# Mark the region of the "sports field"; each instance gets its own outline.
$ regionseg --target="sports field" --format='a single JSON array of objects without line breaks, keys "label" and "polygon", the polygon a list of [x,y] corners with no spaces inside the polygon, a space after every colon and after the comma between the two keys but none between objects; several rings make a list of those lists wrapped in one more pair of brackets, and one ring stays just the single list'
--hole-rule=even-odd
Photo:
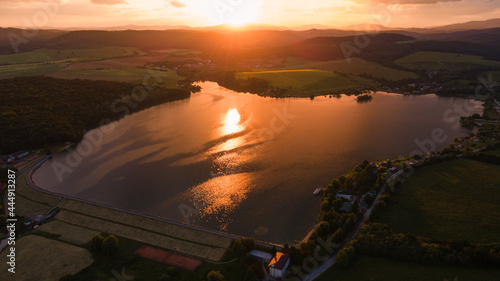
[{"label": "sports field", "polygon": [[189,257],[183,256],[159,249],[154,248],[149,246],[142,246],[134,252],[134,256],[135,255],[148,259],[163,263],[194,272],[202,263],[202,261],[195,259]]},{"label": "sports field", "polygon": [[430,238],[447,240],[458,239],[464,239],[481,243],[500,242],[500,189],[500,166],[471,160],[461,159],[449,161],[419,169],[400,186],[393,197],[397,202],[390,205],[382,214],[380,220],[388,225],[396,231],[404,233],[410,233]]}]

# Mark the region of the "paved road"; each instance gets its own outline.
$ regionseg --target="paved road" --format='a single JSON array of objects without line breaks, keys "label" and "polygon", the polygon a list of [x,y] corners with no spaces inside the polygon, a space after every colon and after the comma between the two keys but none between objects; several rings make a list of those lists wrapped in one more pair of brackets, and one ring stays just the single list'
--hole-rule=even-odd
[{"label": "paved road", "polygon": [[[5,213],[5,217],[7,220],[8,216],[8,211],[7,198],[8,200],[7,192],[5,192],[3,200],[3,204]],[[36,164],[41,162],[39,161],[35,161],[35,162],[29,165],[20,171],[19,170],[16,174],[16,181],[18,176],[18,175],[35,165]],[[0,252],[2,251],[5,246],[7,246],[8,239],[3,239],[0,243]],[[10,235],[10,230],[9,232],[7,237],[11,236]],[[39,153],[39,151],[35,152],[38,153]]]}]

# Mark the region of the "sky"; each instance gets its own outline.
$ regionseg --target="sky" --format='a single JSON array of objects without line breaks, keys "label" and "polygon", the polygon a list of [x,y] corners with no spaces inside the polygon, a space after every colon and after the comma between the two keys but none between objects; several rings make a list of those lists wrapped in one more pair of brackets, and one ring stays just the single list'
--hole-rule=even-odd
[{"label": "sky", "polygon": [[323,25],[335,27],[372,23],[392,27],[430,27],[469,21],[500,18],[500,0],[0,0],[0,27],[48,28],[101,27],[132,25],[166,25],[170,26],[185,25],[196,27],[224,24],[239,26],[246,24],[264,24],[288,27],[294,27],[312,25]]}]

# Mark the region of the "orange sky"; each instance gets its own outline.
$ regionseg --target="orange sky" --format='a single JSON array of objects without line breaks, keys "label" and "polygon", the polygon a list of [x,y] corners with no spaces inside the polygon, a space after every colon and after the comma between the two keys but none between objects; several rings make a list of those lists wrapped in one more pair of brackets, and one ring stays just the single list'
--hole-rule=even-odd
[{"label": "orange sky", "polygon": [[476,20],[500,18],[500,1],[496,0],[305,0],[157,0],[0,0],[2,7],[0,11],[0,27],[19,26],[42,28],[51,27],[99,27],[129,25],[174,25],[207,26],[225,23],[230,24],[259,23],[291,27],[315,24],[339,27],[357,24],[376,23],[394,27],[427,27]]}]

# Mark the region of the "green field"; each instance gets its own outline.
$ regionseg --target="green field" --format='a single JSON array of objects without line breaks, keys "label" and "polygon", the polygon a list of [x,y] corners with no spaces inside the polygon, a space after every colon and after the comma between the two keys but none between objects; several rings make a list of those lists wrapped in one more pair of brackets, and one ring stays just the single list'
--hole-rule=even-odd
[{"label": "green field", "polygon": [[48,234],[52,236],[56,239],[70,244],[77,245],[83,245],[90,241],[92,237],[101,233],[101,232],[96,231],[82,227],[70,224],[55,220],[44,224],[39,227],[33,231],[33,233],[44,234]]},{"label": "green field", "polygon": [[500,269],[494,269],[455,267],[449,267],[417,264],[374,257],[357,255],[352,263],[347,269],[343,269],[336,267],[331,268],[315,280],[320,281],[424,281],[456,281],[491,281],[500,280]]},{"label": "green field", "polygon": [[410,233],[430,238],[447,240],[456,239],[465,239],[479,243],[500,242],[500,189],[500,167],[471,160],[459,159],[430,166],[418,170],[401,185],[393,197],[397,202],[388,206],[381,216],[380,221],[387,224],[397,232]]},{"label": "green field", "polygon": [[0,261],[0,280],[13,280],[22,281],[37,280],[41,281],[58,280],[62,276],[66,274],[74,274],[91,265],[94,260],[91,253],[88,250],[58,241],[49,239],[36,235],[27,235],[16,239],[16,273],[14,274],[7,272],[7,247],[1,252]]},{"label": "green field", "polygon": [[236,79],[246,79],[252,77],[264,79],[272,83],[272,85],[285,89],[289,89],[288,94],[308,96],[320,93],[327,93],[329,90],[347,88],[355,86],[353,82],[347,78],[324,70],[308,69],[301,70],[283,70],[254,72],[241,72],[236,74]]},{"label": "green field", "polygon": [[412,70],[419,69],[425,69],[431,71],[449,70],[470,69],[477,67],[483,67],[487,66],[492,67],[500,67],[500,62],[496,61],[487,60],[482,57],[478,56],[459,54],[434,52],[416,52],[396,60],[394,63],[396,64]]},{"label": "green field", "polygon": [[135,55],[139,55],[143,53],[135,48],[123,47],[103,47],[105,48],[89,49],[66,50],[44,49],[39,49],[31,52],[27,52],[9,55],[0,55],[0,65],[24,64],[29,63],[35,63],[64,60],[74,60],[81,61],[98,60],[102,59]]},{"label": "green field", "polygon": [[418,76],[412,72],[389,68],[373,62],[369,62],[358,58],[351,58],[350,62],[344,59],[318,62],[319,61],[310,61],[295,57],[288,57],[286,60],[284,69],[288,70],[295,69],[315,69],[331,71],[354,75],[368,75],[375,78],[381,78],[389,80],[398,80],[412,78],[417,78]]},{"label": "green field", "polygon": [[[170,88],[177,88],[177,82],[185,77],[180,76],[174,71],[171,70],[165,71],[148,70],[143,68],[124,68],[122,69],[101,69],[67,70],[62,70],[51,75],[52,77],[66,79],[75,79],[102,80],[124,82],[138,82],[142,83],[143,79],[152,72],[159,76],[165,84],[163,85]],[[148,83],[153,83],[157,81],[153,77]]]},{"label": "green field", "polygon": [[497,150],[487,151],[485,153],[494,155],[499,156],[500,156],[500,149],[495,149]]},{"label": "green field", "polygon": [[13,65],[0,66],[0,79],[17,77],[20,76],[28,76],[43,75],[55,72],[59,70],[64,67],[67,63],[45,63],[43,64],[23,65],[19,65],[11,66]]}]

